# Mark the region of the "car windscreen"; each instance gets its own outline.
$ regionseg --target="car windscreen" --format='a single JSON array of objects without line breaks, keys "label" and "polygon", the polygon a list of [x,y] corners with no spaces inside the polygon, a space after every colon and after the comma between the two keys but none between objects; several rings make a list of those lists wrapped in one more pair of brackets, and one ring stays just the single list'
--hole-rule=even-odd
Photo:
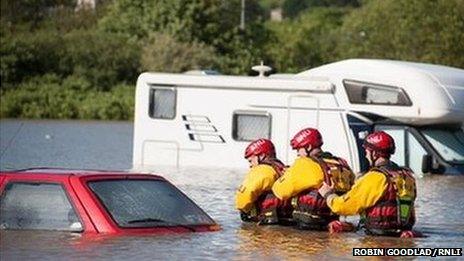
[{"label": "car windscreen", "polygon": [[169,226],[212,225],[216,223],[202,210],[176,188],[168,182],[161,180],[132,180],[128,179],[122,180],[118,179],[116,180],[92,181],[88,183],[89,187],[97,196],[118,225],[121,227],[146,227]]},{"label": "car windscreen", "polygon": [[449,162],[454,163],[464,164],[464,134],[462,129],[458,128],[459,129],[422,129],[421,131],[427,140],[444,159]]}]

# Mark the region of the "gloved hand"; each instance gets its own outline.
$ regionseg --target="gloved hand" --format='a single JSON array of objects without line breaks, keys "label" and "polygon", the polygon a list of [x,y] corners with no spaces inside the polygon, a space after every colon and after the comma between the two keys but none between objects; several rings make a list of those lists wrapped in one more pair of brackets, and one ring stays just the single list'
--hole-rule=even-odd
[{"label": "gloved hand", "polygon": [[271,208],[277,208],[280,204],[280,200],[278,198],[274,197],[268,197],[270,198],[266,198],[261,204],[261,209],[265,209],[264,210]]},{"label": "gloved hand", "polygon": [[321,196],[325,198],[327,198],[328,195],[333,193],[333,183],[330,187],[326,182],[323,182],[322,186],[320,187],[318,191]]},{"label": "gloved hand", "polygon": [[412,230],[405,230],[404,232],[403,230],[400,236],[400,238],[415,238],[424,237],[424,236],[421,232]]},{"label": "gloved hand", "polygon": [[344,222],[336,220],[337,221],[333,221],[328,224],[328,230],[330,234],[345,232],[351,232],[355,230],[355,229],[354,225],[348,222]]},{"label": "gloved hand", "polygon": [[242,211],[240,211],[240,217],[242,221],[247,222],[251,222],[252,220],[250,216],[246,213]]}]

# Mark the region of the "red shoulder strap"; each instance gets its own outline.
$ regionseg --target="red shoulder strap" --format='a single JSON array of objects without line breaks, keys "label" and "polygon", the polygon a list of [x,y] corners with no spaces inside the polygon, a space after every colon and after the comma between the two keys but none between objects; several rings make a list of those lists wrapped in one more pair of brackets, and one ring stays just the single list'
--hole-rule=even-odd
[{"label": "red shoulder strap", "polygon": [[276,159],[265,159],[260,163],[268,165],[274,168],[274,169],[277,173],[280,178],[284,173],[286,167],[280,160]]}]

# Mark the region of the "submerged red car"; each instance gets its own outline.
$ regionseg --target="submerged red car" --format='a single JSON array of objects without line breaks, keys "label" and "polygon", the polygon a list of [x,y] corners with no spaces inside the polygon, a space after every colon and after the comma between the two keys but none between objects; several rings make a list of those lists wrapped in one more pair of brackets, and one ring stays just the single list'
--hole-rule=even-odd
[{"label": "submerged red car", "polygon": [[219,230],[219,225],[199,207],[176,187],[160,176],[148,174],[138,174],[126,172],[56,169],[29,169],[16,171],[0,172],[0,229],[10,229],[19,230],[26,229],[55,230],[86,233],[143,234],[172,233],[214,231]]}]

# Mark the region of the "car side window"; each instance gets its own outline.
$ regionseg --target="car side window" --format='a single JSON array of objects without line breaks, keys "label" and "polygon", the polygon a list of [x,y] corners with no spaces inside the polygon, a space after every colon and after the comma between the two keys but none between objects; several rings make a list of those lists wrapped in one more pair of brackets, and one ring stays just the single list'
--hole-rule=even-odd
[{"label": "car side window", "polygon": [[0,198],[0,229],[19,229],[56,230],[78,232],[82,232],[83,228],[82,224],[79,220],[63,188],[60,184],[44,183],[34,183],[12,182],[7,184]]}]

